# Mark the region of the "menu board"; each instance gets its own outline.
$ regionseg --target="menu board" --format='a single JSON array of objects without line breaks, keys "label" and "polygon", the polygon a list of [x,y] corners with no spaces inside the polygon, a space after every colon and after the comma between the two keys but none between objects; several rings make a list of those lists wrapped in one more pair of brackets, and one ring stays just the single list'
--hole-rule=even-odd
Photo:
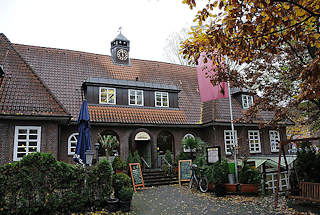
[{"label": "menu board", "polygon": [[144,189],[144,183],[142,174],[141,169],[141,167],[139,163],[130,163],[129,165],[130,169],[131,177],[134,190],[136,193],[136,187],[142,186]]},{"label": "menu board", "polygon": [[179,160],[178,173],[179,184],[181,185],[181,181],[190,181],[192,172],[191,170],[192,160]]},{"label": "menu board", "polygon": [[216,147],[207,147],[207,162],[208,164],[212,164],[218,161],[220,162],[221,161],[221,157],[220,148],[219,146],[214,146]]}]

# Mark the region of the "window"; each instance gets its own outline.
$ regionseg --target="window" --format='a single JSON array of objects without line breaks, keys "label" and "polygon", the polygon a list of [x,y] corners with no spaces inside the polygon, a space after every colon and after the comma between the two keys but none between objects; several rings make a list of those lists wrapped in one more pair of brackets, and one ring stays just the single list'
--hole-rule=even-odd
[{"label": "window", "polygon": [[68,139],[68,155],[74,155],[75,153],[77,141],[79,133],[74,133],[70,135]]},{"label": "window", "polygon": [[104,104],[116,104],[116,89],[114,88],[110,88],[100,87],[99,94],[99,103]]},{"label": "window", "polygon": [[[193,135],[189,133],[187,134],[182,138],[184,139],[191,138],[195,138],[194,135]],[[186,152],[191,152],[190,148],[185,148],[183,145],[183,151]],[[191,150],[194,152],[196,152],[196,149]]]},{"label": "window", "polygon": [[[225,147],[225,151],[226,155],[230,155],[231,153],[231,147],[234,143],[232,132],[232,130],[224,130],[224,137]],[[235,129],[234,133],[235,139],[235,145],[239,144],[237,142],[237,132]]]},{"label": "window", "polygon": [[129,105],[135,105],[142,106],[144,105],[143,92],[142,90],[133,90],[129,89]]},{"label": "window", "polygon": [[248,109],[253,103],[253,97],[249,95],[242,95],[242,103],[243,109]]},{"label": "window", "polygon": [[269,132],[270,144],[271,148],[271,152],[279,152],[279,150],[280,144],[279,146],[280,141],[280,137],[279,132],[274,130],[270,130]]},{"label": "window", "polygon": [[260,137],[259,130],[249,130],[248,133],[249,145],[249,149],[250,153],[261,153],[261,148]]},{"label": "window", "polygon": [[40,152],[41,132],[41,127],[39,126],[17,126],[15,127],[14,146],[14,152],[13,159],[14,161],[18,161],[24,156],[34,152]]},{"label": "window", "polygon": [[168,97],[169,97],[167,92],[155,92],[155,106],[158,107],[169,107],[169,101]]}]

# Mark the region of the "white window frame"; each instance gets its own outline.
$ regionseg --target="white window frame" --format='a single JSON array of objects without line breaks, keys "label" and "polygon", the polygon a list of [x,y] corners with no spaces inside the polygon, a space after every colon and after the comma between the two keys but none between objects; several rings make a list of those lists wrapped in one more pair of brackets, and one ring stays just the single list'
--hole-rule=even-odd
[{"label": "white window frame", "polygon": [[[190,138],[194,138],[196,137],[192,134],[188,133],[185,135],[184,135],[183,139]],[[191,152],[190,148],[185,148],[185,146],[183,146],[183,152]],[[192,152],[196,152],[196,149],[193,149]]]},{"label": "white window frame", "polygon": [[244,95],[243,93],[242,98],[242,105],[243,109],[248,109],[253,103],[253,97],[249,95]]},{"label": "white window frame", "polygon": [[[249,148],[249,152],[252,153],[261,153],[261,148],[260,131],[258,130],[248,130],[248,136]],[[259,142],[257,143],[255,143],[255,142],[256,139]],[[257,133],[257,135],[254,134]],[[259,145],[257,146],[256,144],[257,144]],[[252,142],[253,140],[254,142]]]},{"label": "white window frame", "polygon": [[[25,153],[23,154],[27,155],[34,152],[29,152],[29,146],[29,142],[37,142],[37,145],[31,147],[36,147],[36,152],[40,152],[41,138],[41,126],[15,126],[14,144],[13,157],[13,161],[18,161],[22,159],[22,157],[18,157],[19,151],[18,153],[18,148],[25,148]],[[26,139],[21,140],[19,141],[19,134],[22,135],[26,135]],[[28,138],[32,135],[37,135],[37,137],[36,139],[32,139],[32,141]],[[37,134],[29,134],[30,130],[37,130]],[[18,142],[19,142],[25,142],[26,145],[24,146],[20,146],[19,147]],[[27,130],[27,133],[23,134],[19,133],[20,130]]]},{"label": "white window frame", "polygon": [[[79,133],[75,133],[71,134],[68,138],[68,155],[73,155],[76,153],[71,150],[74,148],[76,148],[76,146],[78,138],[77,135],[78,137]],[[75,143],[75,146],[72,145]],[[75,137],[75,141],[74,139]]]},{"label": "white window frame", "polygon": [[269,130],[269,136],[270,142],[271,152],[279,152],[280,144],[280,135],[278,131],[274,130]]},{"label": "white window frame", "polygon": [[[116,104],[116,88],[104,87],[99,87],[99,104]],[[107,99],[107,102],[102,102],[101,99],[101,93],[102,89],[108,90],[107,91],[107,95],[109,95],[109,90],[114,90],[114,102],[109,102]]]},{"label": "white window frame", "polygon": [[[128,92],[128,104],[131,105],[140,106],[144,106],[144,91],[142,90],[129,89]],[[142,104],[137,104],[137,97],[138,99],[137,93],[140,92],[142,93]],[[130,101],[130,96],[131,92],[134,92],[135,102],[136,103],[132,104],[130,103],[131,99]]]},{"label": "white window frame", "polygon": [[230,155],[232,154],[231,149],[231,145],[233,145],[235,141],[235,144],[236,147],[238,145],[237,138],[237,130],[234,130],[234,134],[235,140],[236,141],[233,140],[232,130],[224,130],[224,135],[225,151],[226,155]]},{"label": "white window frame", "polygon": [[[154,95],[155,95],[155,106],[157,107],[169,107],[169,93],[167,92],[162,92],[156,91]],[[161,103],[161,105],[157,105],[157,93],[160,93]],[[164,94],[167,98],[167,104],[168,105],[164,106],[163,103]]]}]

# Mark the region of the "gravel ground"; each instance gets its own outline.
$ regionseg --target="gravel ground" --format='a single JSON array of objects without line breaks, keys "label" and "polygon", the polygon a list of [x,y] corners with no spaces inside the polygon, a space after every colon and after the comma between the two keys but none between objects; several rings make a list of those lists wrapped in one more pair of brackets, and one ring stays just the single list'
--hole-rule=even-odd
[{"label": "gravel ground", "polygon": [[[205,193],[201,193],[196,190],[191,190],[186,186],[172,185],[170,186],[165,186],[146,188],[135,193],[132,202],[130,213],[123,213],[130,215],[209,215],[219,214],[230,215],[244,215],[255,214],[259,215],[276,214],[300,214],[307,215],[320,214],[320,208],[307,206],[295,205],[292,208],[287,206],[287,202],[284,197],[280,197],[279,202],[279,206],[277,210],[274,209],[274,196],[250,196],[228,195],[224,197],[215,197],[211,192]],[[104,211],[101,211],[90,214],[124,214],[120,212],[116,213],[108,213]]]}]

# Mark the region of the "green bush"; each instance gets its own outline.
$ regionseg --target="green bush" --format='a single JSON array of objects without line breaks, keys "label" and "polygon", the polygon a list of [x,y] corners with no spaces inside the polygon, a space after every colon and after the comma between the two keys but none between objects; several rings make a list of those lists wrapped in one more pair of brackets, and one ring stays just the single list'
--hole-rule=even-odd
[{"label": "green bush", "polygon": [[165,154],[165,158],[168,162],[168,163],[172,165],[173,162],[170,150],[166,150]]},{"label": "green bush", "polygon": [[297,173],[298,179],[301,181],[320,183],[320,153],[317,154],[315,150],[310,143],[306,142],[305,142],[301,144],[297,153],[297,159],[295,160],[294,167]]},{"label": "green bush", "polygon": [[260,184],[261,182],[261,174],[257,169],[256,171],[255,167],[251,167],[246,163],[248,162],[244,161],[243,165],[240,169],[239,172],[239,183],[246,184]]},{"label": "green bush", "polygon": [[124,201],[131,201],[133,196],[133,191],[132,187],[125,186],[124,188],[123,186],[119,192],[119,200]]},{"label": "green bush", "polygon": [[113,182],[112,183],[116,199],[117,198],[118,198],[120,190],[124,187],[130,187],[131,185],[131,180],[129,176],[123,173],[117,173],[119,174],[115,174],[113,178]]},{"label": "green bush", "polygon": [[209,181],[209,183],[220,184],[226,183],[228,180],[228,172],[229,170],[228,165],[226,160],[222,160],[221,162],[216,162],[205,169],[205,174],[207,177]]},{"label": "green bush", "polygon": [[127,164],[134,163],[134,160],[132,155],[130,151],[127,158]]},{"label": "green bush", "polygon": [[26,156],[20,161],[11,164],[7,164],[0,167],[0,214],[49,214],[79,212],[84,211],[91,207],[98,202],[101,206],[110,195],[112,190],[112,168],[109,161],[102,161],[96,166],[88,167],[84,168],[79,165],[72,165],[57,161],[52,154],[42,153],[34,153]]},{"label": "green bush", "polygon": [[133,160],[134,163],[140,163],[141,165],[141,161],[140,157],[137,150],[136,152],[135,150]]},{"label": "green bush", "polygon": [[113,169],[116,170],[125,170],[127,169],[127,165],[126,161],[123,160],[120,156],[116,156],[113,161],[112,164]]}]

